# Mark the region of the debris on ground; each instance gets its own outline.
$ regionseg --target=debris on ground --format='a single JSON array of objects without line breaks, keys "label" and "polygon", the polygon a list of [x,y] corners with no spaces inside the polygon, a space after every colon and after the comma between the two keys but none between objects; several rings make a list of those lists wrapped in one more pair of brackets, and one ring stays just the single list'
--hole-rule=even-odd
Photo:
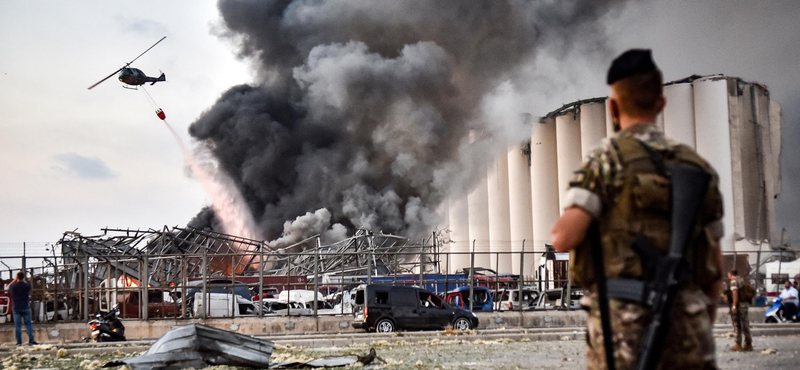
[{"label": "debris on ground", "polygon": [[[386,363],[377,354],[373,348],[364,356],[353,354],[335,357],[325,357],[313,359],[302,356],[287,354],[278,357],[276,362],[269,361],[275,346],[272,342],[233,332],[198,324],[174,327],[159,339],[142,355],[110,361],[104,367],[125,365],[131,370],[196,369],[212,366],[235,366],[276,369],[323,368],[340,367],[358,365],[367,365],[377,360]],[[81,367],[87,370],[93,370],[100,366],[87,360],[81,363]]]},{"label": "debris on ground", "polygon": [[767,355],[776,354],[777,352],[777,350],[770,348],[762,351],[761,352],[762,355]]},{"label": "debris on ground", "polygon": [[188,368],[192,367],[197,369],[212,365],[220,365],[241,366],[265,368],[269,366],[269,358],[273,350],[273,343],[268,341],[257,339],[253,337],[198,324],[175,327],[166,333],[147,350],[144,355],[120,359],[110,362],[104,366],[126,365],[132,370],[154,370],[168,368],[175,369]]},{"label": "debris on ground", "polygon": [[68,352],[66,349],[62,348],[60,348],[56,353],[56,357],[59,358],[63,358],[67,356],[68,356]]}]

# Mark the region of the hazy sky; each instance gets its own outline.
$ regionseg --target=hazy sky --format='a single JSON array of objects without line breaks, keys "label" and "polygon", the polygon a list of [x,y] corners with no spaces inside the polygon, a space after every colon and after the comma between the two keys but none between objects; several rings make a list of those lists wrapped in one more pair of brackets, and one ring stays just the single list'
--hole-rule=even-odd
[{"label": "hazy sky", "polygon": [[[56,241],[63,231],[77,228],[85,234],[99,233],[100,227],[159,227],[163,225],[184,225],[208,201],[200,185],[186,176],[181,152],[141,91],[126,91],[114,77],[90,91],[85,88],[114,71],[166,34],[167,38],[133,65],[152,76],[165,71],[168,82],[146,87],[167,114],[169,122],[188,140],[185,129],[231,85],[250,82],[255,78],[247,63],[236,60],[233,46],[214,35],[219,19],[214,1],[69,2],[57,1],[4,1],[0,3],[0,182],[0,242]],[[800,198],[800,164],[794,161],[800,154],[800,146],[792,144],[800,137],[800,84],[796,66],[800,57],[800,14],[796,1],[684,1],[633,5],[604,21],[608,27],[610,56],[630,47],[651,47],[668,80],[695,74],[723,73],[765,83],[784,108],[783,133],[783,188],[778,207],[779,226],[789,228],[792,239],[800,238],[800,219],[794,212]],[[532,104],[534,115],[547,113],[542,107],[557,108],[556,104],[606,94],[605,71],[610,60],[581,60],[576,52],[568,62],[549,63],[553,73],[563,74],[566,87],[553,92],[540,92],[548,98]]]},{"label": "hazy sky", "polygon": [[251,80],[248,68],[236,59],[230,46],[211,33],[218,19],[215,3],[209,1],[121,2],[3,1],[0,7],[0,159],[0,241],[55,241],[66,230],[77,228],[85,234],[99,233],[101,227],[158,227],[162,225],[184,225],[207,201],[201,186],[186,176],[181,152],[172,137],[156,115],[142,91],[125,90],[115,76],[90,91],[87,87],[121,67],[163,36],[168,38],[133,64],[151,76],[157,76],[160,70],[166,73],[167,81],[146,88],[165,111],[171,124],[188,140],[187,126],[229,86]]}]

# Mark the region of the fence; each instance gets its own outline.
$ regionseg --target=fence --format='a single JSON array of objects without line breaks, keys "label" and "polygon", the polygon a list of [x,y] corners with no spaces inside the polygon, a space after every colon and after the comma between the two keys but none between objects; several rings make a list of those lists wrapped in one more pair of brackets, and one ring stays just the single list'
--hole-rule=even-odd
[{"label": "fence", "polygon": [[[206,248],[197,253],[171,254],[113,254],[83,253],[79,249],[59,254],[50,248],[48,254],[0,255],[0,265],[7,267],[0,272],[2,284],[8,284],[17,271],[24,270],[34,286],[31,295],[33,318],[38,321],[89,320],[93,315],[110,310],[116,304],[122,318],[148,319],[239,316],[346,315],[351,312],[350,291],[361,284],[414,285],[435,292],[450,304],[462,304],[466,309],[481,310],[481,291],[493,297],[489,310],[558,309],[574,309],[583,290],[570,284],[568,256],[545,249],[522,252],[494,252],[450,253],[427,247],[411,251],[380,251],[376,249],[354,252],[344,252],[321,246],[317,238],[303,241],[302,252],[281,251],[279,257],[266,250],[209,254]],[[796,258],[793,251],[753,251],[724,254],[724,272],[736,266],[748,276],[762,295],[776,291],[776,285],[800,272],[800,265],[788,260]],[[515,256],[522,274],[495,273],[504,255]],[[496,266],[476,266],[474,261],[487,254]],[[454,266],[452,261],[470,260],[469,266]],[[0,312],[3,298],[8,302],[8,295],[3,292],[0,296]],[[461,267],[463,273],[451,273]],[[286,264],[279,267],[276,261]]]}]

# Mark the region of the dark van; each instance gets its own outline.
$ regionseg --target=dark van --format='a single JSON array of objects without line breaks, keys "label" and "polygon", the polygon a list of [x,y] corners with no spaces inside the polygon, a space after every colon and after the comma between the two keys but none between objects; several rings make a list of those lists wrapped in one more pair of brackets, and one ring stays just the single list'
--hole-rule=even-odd
[{"label": "dark van", "polygon": [[373,285],[362,286],[356,288],[355,295],[353,328],[384,333],[393,332],[400,329],[413,330],[433,329],[437,330],[451,327],[457,330],[467,330],[477,327],[479,322],[477,316],[469,311],[454,307],[446,303],[434,293],[416,287]]}]

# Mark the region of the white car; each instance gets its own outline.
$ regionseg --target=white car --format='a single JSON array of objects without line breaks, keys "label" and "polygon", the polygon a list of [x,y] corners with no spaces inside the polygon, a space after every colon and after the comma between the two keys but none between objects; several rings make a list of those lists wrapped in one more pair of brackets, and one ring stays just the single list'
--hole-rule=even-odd
[{"label": "white car", "polygon": [[494,300],[495,310],[500,311],[527,310],[533,305],[535,304],[539,297],[539,293],[535,290],[522,288],[522,301],[519,297],[519,289],[505,289],[498,291]]}]

